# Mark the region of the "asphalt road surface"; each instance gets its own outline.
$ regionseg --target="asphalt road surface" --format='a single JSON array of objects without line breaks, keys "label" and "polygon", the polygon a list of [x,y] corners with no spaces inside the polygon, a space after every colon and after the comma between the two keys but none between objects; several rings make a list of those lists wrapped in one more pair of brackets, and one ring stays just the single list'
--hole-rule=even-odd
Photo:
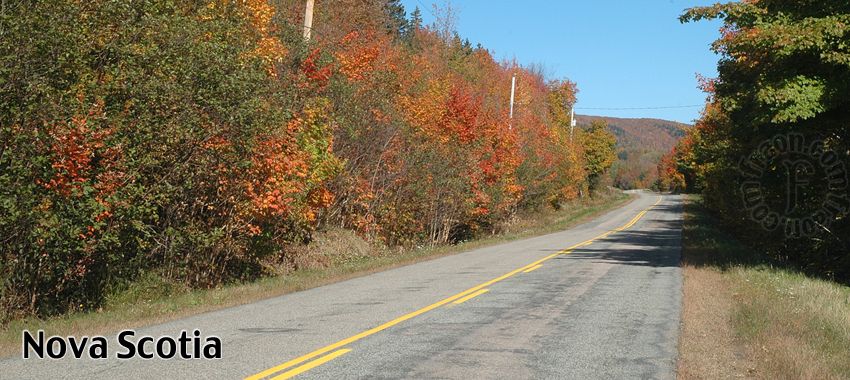
[{"label": "asphalt road surface", "polygon": [[566,231],[483,248],[296,293],[136,330],[136,336],[178,336],[181,330],[199,329],[203,336],[215,335],[222,339],[222,359],[115,360],[113,351],[120,349],[114,336],[109,337],[109,359],[5,359],[0,362],[0,379],[107,378],[179,379],[184,378],[224,379],[307,378],[332,379],[367,378],[511,379],[674,378],[681,302],[681,199],[677,196],[638,193],[639,199],[592,221]]}]

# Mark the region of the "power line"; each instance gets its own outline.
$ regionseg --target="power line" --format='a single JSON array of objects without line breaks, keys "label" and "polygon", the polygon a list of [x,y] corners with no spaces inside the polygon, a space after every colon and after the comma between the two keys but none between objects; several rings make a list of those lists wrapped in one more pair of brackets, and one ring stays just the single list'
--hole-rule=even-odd
[{"label": "power line", "polygon": [[[436,14],[434,14],[432,10],[428,7],[423,4],[420,0],[417,0],[417,3],[422,6],[424,10],[431,14],[433,17],[437,18]],[[432,6],[434,5],[433,3]]]},{"label": "power line", "polygon": [[695,105],[689,105],[667,106],[645,107],[576,107],[575,110],[649,110],[670,109],[693,108],[700,107],[704,107],[704,104],[699,104]]}]

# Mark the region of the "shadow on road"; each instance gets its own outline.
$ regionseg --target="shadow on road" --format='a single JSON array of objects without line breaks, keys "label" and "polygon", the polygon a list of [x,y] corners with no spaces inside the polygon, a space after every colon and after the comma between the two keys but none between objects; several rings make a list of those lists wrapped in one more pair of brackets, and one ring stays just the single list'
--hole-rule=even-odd
[{"label": "shadow on road", "polygon": [[556,257],[560,260],[588,260],[594,262],[627,265],[658,267],[679,267],[681,260],[682,222],[681,217],[683,205],[679,204],[656,206],[638,225],[639,229],[617,232],[603,239],[595,241],[590,246],[574,249],[570,255]]}]

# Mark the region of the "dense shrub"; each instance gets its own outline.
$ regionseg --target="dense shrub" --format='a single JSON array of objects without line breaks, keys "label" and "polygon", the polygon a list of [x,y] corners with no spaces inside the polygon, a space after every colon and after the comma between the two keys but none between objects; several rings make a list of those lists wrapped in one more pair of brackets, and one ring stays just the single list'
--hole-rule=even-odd
[{"label": "dense shrub", "polygon": [[[721,38],[714,43],[714,50],[723,55],[718,65],[719,77],[703,83],[710,97],[702,117],[670,158],[678,169],[667,176],[679,175],[691,190],[702,191],[707,204],[741,235],[778,258],[817,274],[850,282],[850,237],[848,172],[850,168],[850,99],[846,95],[850,89],[850,51],[846,48],[850,37],[850,5],[846,2],[796,2],[761,0],[701,7],[690,10],[681,18],[685,21],[718,18],[724,21]],[[784,148],[775,142],[798,140],[803,144],[790,143]],[[831,152],[830,160],[818,161],[823,152]],[[809,231],[799,231],[801,221],[807,224]],[[799,148],[811,149],[802,153],[794,153]],[[771,221],[764,216],[785,218]],[[755,205],[767,205],[760,211]],[[751,162],[767,162],[755,166]],[[774,214],[762,213],[766,208]]]},{"label": "dense shrub", "polygon": [[46,2],[7,2],[2,21],[0,108],[3,147],[0,162],[0,228],[3,232],[2,270],[4,307],[49,313],[96,304],[108,283],[132,279],[144,270],[156,268],[196,286],[210,286],[229,279],[257,275],[257,257],[270,251],[257,248],[266,240],[278,245],[296,240],[310,221],[309,203],[322,204],[320,183],[335,170],[327,153],[329,129],[319,114],[321,105],[308,106],[303,114],[293,115],[292,84],[270,80],[269,52],[262,51],[263,31],[256,23],[258,10],[222,3],[212,7],[203,2],[50,1]]},{"label": "dense shrub", "polygon": [[[287,262],[290,247],[309,242],[313,229],[334,223],[390,245],[438,244],[492,232],[518,210],[568,201],[588,192],[588,170],[594,179],[611,164],[603,149],[611,137],[595,132],[572,141],[563,134],[568,125],[562,110],[575,102],[575,86],[569,82],[547,82],[538,71],[495,61],[487,50],[462,41],[447,22],[430,28],[405,20],[398,1],[374,2],[329,1],[320,6],[313,41],[302,40],[298,24],[301,1],[170,1],[6,1],[0,13],[0,272],[3,319],[24,314],[46,315],[99,306],[110,290],[151,274],[199,288],[261,276],[267,263]],[[516,73],[519,83],[515,118],[508,120],[510,78]]]}]

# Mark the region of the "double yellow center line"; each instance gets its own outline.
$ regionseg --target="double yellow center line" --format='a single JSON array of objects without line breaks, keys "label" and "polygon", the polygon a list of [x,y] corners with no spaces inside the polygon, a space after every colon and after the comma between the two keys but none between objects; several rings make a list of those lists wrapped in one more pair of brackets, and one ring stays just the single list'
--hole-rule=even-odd
[{"label": "double yellow center line", "polygon": [[453,304],[460,304],[465,302],[473,298],[488,292],[490,290],[488,289],[481,289],[479,290],[454,301],[453,300]]},{"label": "double yellow center line", "polygon": [[638,221],[652,208],[659,204],[663,197],[659,196],[657,201],[651,206],[639,213],[626,224],[616,229],[608,231],[600,235],[562,250],[498,277],[468,289],[413,312],[404,315],[373,328],[321,348],[281,364],[245,378],[245,380],[259,380],[278,373],[317,357],[321,357],[282,373],[271,379],[276,380],[287,379],[307,371],[336,358],[350,351],[350,349],[342,349],[342,347],[389,328],[410,319],[450,303],[460,304],[472,298],[487,292],[489,286],[513,276],[521,272],[530,272],[539,268],[544,262],[562,254],[568,254],[574,249],[588,245],[595,241],[606,237],[616,232],[622,231],[631,227]]}]

